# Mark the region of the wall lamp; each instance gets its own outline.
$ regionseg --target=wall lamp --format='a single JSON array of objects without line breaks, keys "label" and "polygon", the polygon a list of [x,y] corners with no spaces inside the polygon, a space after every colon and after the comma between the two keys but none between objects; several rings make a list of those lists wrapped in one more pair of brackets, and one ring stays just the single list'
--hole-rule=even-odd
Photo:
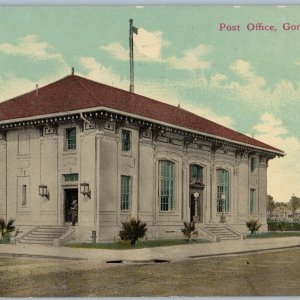
[{"label": "wall lamp", "polygon": [[80,193],[84,195],[85,196],[89,196],[87,197],[91,198],[91,193],[90,188],[88,183],[84,182],[85,183],[81,183],[80,186]]},{"label": "wall lamp", "polygon": [[49,199],[49,194],[48,187],[45,185],[39,185],[39,195],[43,197],[45,197]]}]

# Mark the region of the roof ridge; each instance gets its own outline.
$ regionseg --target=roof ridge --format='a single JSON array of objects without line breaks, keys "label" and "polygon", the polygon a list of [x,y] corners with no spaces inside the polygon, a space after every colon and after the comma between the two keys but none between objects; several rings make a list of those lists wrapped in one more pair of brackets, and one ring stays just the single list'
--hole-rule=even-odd
[{"label": "roof ridge", "polygon": [[84,88],[87,93],[91,95],[93,99],[97,101],[97,97],[95,97],[95,95],[90,91],[89,90],[83,83],[78,80],[78,78],[84,78],[84,79],[86,78],[76,75],[74,76],[73,76],[75,81],[83,88]]}]

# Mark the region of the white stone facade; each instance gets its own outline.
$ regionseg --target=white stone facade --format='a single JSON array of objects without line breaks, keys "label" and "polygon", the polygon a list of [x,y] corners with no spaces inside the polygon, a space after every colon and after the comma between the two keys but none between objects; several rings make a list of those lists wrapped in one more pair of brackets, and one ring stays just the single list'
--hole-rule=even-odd
[{"label": "white stone facade", "polygon": [[[54,118],[46,122],[27,124],[14,128],[7,128],[0,133],[0,217],[9,218],[16,218],[16,224],[25,228],[38,225],[63,225],[69,220],[66,216],[66,198],[77,195],[79,204],[77,230],[77,240],[89,242],[92,230],[97,231],[97,241],[110,241],[117,240],[122,221],[132,217],[139,218],[148,224],[147,238],[152,239],[182,237],[181,229],[184,221],[190,221],[192,194],[196,192],[200,193],[199,207],[199,220],[201,224],[219,223],[221,213],[217,211],[217,169],[226,170],[229,175],[228,192],[229,204],[228,211],[225,213],[227,224],[241,232],[248,232],[244,222],[251,218],[258,219],[263,225],[262,230],[266,229],[267,162],[275,156],[267,152],[233,144],[225,141],[203,137],[196,139],[181,130],[172,130],[168,127],[148,125],[138,119],[111,118],[104,116],[90,117],[88,124],[86,118],[77,114],[76,117]],[[161,212],[160,179],[160,161],[172,162],[172,188],[172,208]],[[128,209],[121,210],[121,176],[128,176],[130,184]],[[203,190],[191,186],[190,165],[200,166],[202,171],[201,181],[205,186]],[[76,128],[76,149],[66,149],[66,132],[67,128]],[[122,151],[122,130],[130,131],[130,151]],[[80,184],[86,182],[89,186],[91,196],[80,194]],[[42,184],[47,186],[49,197],[39,196],[39,188]]]}]

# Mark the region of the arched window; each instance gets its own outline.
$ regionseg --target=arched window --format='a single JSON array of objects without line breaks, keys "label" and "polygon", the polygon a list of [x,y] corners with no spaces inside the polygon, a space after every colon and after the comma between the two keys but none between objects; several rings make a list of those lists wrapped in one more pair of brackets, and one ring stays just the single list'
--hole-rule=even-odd
[{"label": "arched window", "polygon": [[174,163],[170,161],[165,160],[159,162],[160,185],[159,189],[160,209],[162,211],[169,211],[173,210],[174,206]]},{"label": "arched window", "polygon": [[223,204],[224,206],[224,212],[229,212],[230,210],[230,178],[229,173],[227,170],[223,169],[217,169],[217,212],[222,212],[223,210]]},{"label": "arched window", "polygon": [[199,182],[203,183],[203,167],[194,164],[190,166],[190,182]]}]

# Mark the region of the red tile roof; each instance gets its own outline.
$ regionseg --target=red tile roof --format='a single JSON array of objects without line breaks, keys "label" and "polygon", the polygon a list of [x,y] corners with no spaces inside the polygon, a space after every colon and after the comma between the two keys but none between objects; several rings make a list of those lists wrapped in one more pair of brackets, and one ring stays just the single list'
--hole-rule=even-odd
[{"label": "red tile roof", "polygon": [[30,117],[98,107],[104,107],[167,123],[173,125],[214,136],[220,138],[227,139],[252,146],[262,148],[271,152],[275,152],[281,154],[285,153],[278,149],[206,119],[180,108],[157,101],[146,97],[93,81],[84,78],[76,75],[71,75],[38,89],[38,95],[35,90],[4,102],[0,103],[0,121],[11,121]]}]

